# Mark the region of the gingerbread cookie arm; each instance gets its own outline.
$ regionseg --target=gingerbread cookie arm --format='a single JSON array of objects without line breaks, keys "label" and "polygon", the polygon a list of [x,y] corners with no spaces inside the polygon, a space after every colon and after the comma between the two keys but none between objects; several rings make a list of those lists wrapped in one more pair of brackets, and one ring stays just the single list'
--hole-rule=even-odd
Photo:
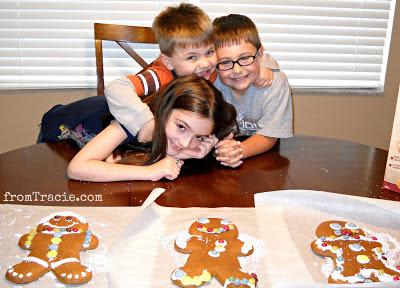
[{"label": "gingerbread cookie arm", "polygon": [[86,230],[85,233],[84,240],[83,238],[83,243],[79,250],[82,251],[96,249],[94,248],[98,247],[99,241],[98,237],[96,235],[92,235],[90,231],[91,230]]},{"label": "gingerbread cookie arm", "polygon": [[193,247],[194,248],[199,244],[197,244],[199,240],[198,241],[197,237],[192,237],[186,242],[186,246],[184,248],[182,244],[182,243],[177,244],[177,240],[175,240],[174,246],[176,250],[182,253],[189,254],[193,251]]},{"label": "gingerbread cookie arm", "polygon": [[254,251],[254,248],[251,244],[250,246],[248,245],[244,242],[240,240],[236,239],[231,242],[238,242],[233,246],[240,247],[240,249],[239,251],[235,251],[237,256],[242,257],[251,255]]},{"label": "gingerbread cookie arm", "polygon": [[[26,250],[30,250],[32,249],[29,244],[29,242],[26,241],[31,241],[30,242],[30,244],[33,238],[29,240],[28,240],[28,236],[30,236],[30,234],[26,234],[20,237],[22,238],[19,239],[18,246],[22,249]],[[24,244],[28,244],[27,246]]]}]

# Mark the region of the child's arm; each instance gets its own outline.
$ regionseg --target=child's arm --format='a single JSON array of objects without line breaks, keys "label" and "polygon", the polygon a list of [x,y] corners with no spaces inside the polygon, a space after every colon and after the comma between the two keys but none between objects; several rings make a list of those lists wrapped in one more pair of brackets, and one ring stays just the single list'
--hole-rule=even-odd
[{"label": "child's arm", "polygon": [[68,167],[68,176],[73,179],[80,180],[100,182],[134,180],[145,180],[158,181],[164,177],[170,180],[174,179],[179,175],[181,166],[183,161],[177,164],[175,158],[167,157],[149,166],[142,166],[128,165],[104,162],[103,160],[120,144],[127,138],[127,134],[116,120],[106,128],[80,150],[72,160]]},{"label": "child's arm", "polygon": [[259,89],[267,87],[273,84],[273,70],[280,70],[280,68],[277,62],[270,54],[266,53],[265,52],[262,56],[262,61],[260,65],[261,66],[259,78],[252,84]]},{"label": "child's arm", "polygon": [[[152,123],[154,129],[154,117],[147,104],[144,104],[136,92],[136,89],[132,82],[126,77],[122,77],[109,83],[105,88],[105,94],[111,114],[115,117],[115,119],[125,127],[133,135],[138,135],[138,140],[141,142],[149,142],[153,131],[146,133],[150,130],[143,126],[147,123]],[[139,133],[142,127],[145,129]]]},{"label": "child's arm", "polygon": [[148,106],[142,102],[142,98],[149,96],[157,92],[160,88],[169,83],[174,79],[173,73],[167,69],[158,57],[148,69],[141,73],[136,75],[131,75],[117,79],[108,84],[105,89],[105,94],[109,107],[111,113],[119,123],[120,123],[133,135],[137,135],[140,142],[147,142],[151,140],[152,131],[147,130],[147,127],[142,127],[147,123],[154,118]]},{"label": "child's arm", "polygon": [[243,141],[240,146],[243,151],[242,150],[243,159],[251,157],[265,152],[271,149],[276,143],[278,139],[278,138],[264,136],[262,135],[256,134]]}]

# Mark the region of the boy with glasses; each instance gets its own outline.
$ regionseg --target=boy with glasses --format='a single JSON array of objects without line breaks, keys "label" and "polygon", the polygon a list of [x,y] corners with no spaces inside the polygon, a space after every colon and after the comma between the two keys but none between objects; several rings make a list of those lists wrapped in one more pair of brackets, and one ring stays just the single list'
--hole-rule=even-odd
[{"label": "boy with glasses", "polygon": [[247,136],[246,140],[239,142],[233,139],[233,134],[216,144],[216,158],[223,166],[236,167],[242,164],[243,159],[266,152],[273,147],[279,138],[293,137],[293,112],[290,86],[284,73],[279,70],[274,70],[273,85],[258,90],[254,84],[260,73],[260,66],[263,56],[263,48],[255,24],[247,17],[243,15],[231,14],[214,19],[213,24],[216,50],[218,62],[217,66],[218,76],[214,84],[222,93],[226,101],[230,103],[236,108],[239,130],[235,136]]}]

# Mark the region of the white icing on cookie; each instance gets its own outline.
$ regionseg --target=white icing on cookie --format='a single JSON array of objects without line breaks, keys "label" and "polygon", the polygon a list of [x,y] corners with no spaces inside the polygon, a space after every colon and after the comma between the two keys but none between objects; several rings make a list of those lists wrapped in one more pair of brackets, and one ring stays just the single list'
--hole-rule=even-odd
[{"label": "white icing on cookie", "polygon": [[222,225],[226,225],[231,224],[230,220],[226,219],[222,219],[221,222]]},{"label": "white icing on cookie", "polygon": [[[220,253],[218,251],[214,250],[210,251],[208,253],[209,256],[214,257],[215,257],[215,258],[220,256]],[[214,252],[213,254],[213,251],[216,251],[217,253]]]},{"label": "white icing on cookie", "polygon": [[30,256],[26,257],[22,260],[25,261],[30,262],[34,262],[46,268],[50,267],[49,266],[49,264],[45,261],[36,257]]},{"label": "white icing on cookie", "polygon": [[354,244],[349,245],[349,248],[354,251],[357,252],[364,250],[366,249],[357,243],[352,243]]},{"label": "white icing on cookie", "polygon": [[334,229],[332,230],[337,230],[341,229],[341,225],[337,223],[331,223],[330,226],[330,228]]},{"label": "white icing on cookie", "polygon": [[51,268],[54,269],[61,265],[65,264],[66,263],[77,262],[81,262],[76,258],[71,257],[69,258],[63,259],[59,261],[52,263],[51,264]]},{"label": "white icing on cookie", "polygon": [[204,217],[199,217],[197,220],[197,222],[204,224],[206,224],[210,222],[210,220]]},{"label": "white icing on cookie", "polygon": [[87,223],[85,218],[78,214],[71,212],[67,212],[68,211],[64,212],[59,212],[53,213],[46,217],[41,219],[38,225],[42,224],[49,221],[56,216],[61,216],[63,217],[72,216],[76,218],[82,223],[86,224]]}]

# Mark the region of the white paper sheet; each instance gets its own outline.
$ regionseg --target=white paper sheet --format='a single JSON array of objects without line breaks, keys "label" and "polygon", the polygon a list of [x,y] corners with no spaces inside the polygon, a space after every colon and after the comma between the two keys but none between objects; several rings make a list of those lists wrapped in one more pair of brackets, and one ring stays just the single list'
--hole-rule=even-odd
[{"label": "white paper sheet", "polygon": [[[170,281],[171,272],[185,263],[188,255],[177,252],[173,247],[174,240],[190,226],[199,217],[227,218],[236,224],[240,232],[249,237],[258,247],[258,254],[241,260],[242,267],[249,271],[255,271],[258,275],[260,288],[279,287],[279,288],[296,287],[301,288],[346,287],[342,285],[327,285],[327,276],[322,271],[322,267],[329,268],[329,263],[312,252],[310,245],[315,238],[315,230],[321,222],[334,219],[350,221],[373,232],[388,234],[400,241],[400,206],[399,202],[349,196],[317,191],[291,190],[261,193],[255,196],[256,208],[172,208],[159,206],[152,202],[164,191],[156,188],[141,207],[58,207],[11,205],[0,205],[0,274],[4,276],[0,281],[0,287],[21,287],[5,280],[4,275],[9,266],[19,263],[29,252],[18,248],[17,244],[20,237],[36,226],[40,219],[54,212],[69,211],[80,214],[87,219],[93,233],[99,237],[100,243],[96,249],[81,253],[81,261],[92,269],[94,273],[93,279],[82,287],[111,288],[125,287],[156,288],[176,287]],[[41,278],[23,287],[68,287],[60,283],[50,272]],[[397,282],[383,284],[379,283],[352,285],[356,287],[400,287]],[[201,287],[222,287],[215,278],[209,284]],[[398,261],[400,265],[400,252]]]}]

